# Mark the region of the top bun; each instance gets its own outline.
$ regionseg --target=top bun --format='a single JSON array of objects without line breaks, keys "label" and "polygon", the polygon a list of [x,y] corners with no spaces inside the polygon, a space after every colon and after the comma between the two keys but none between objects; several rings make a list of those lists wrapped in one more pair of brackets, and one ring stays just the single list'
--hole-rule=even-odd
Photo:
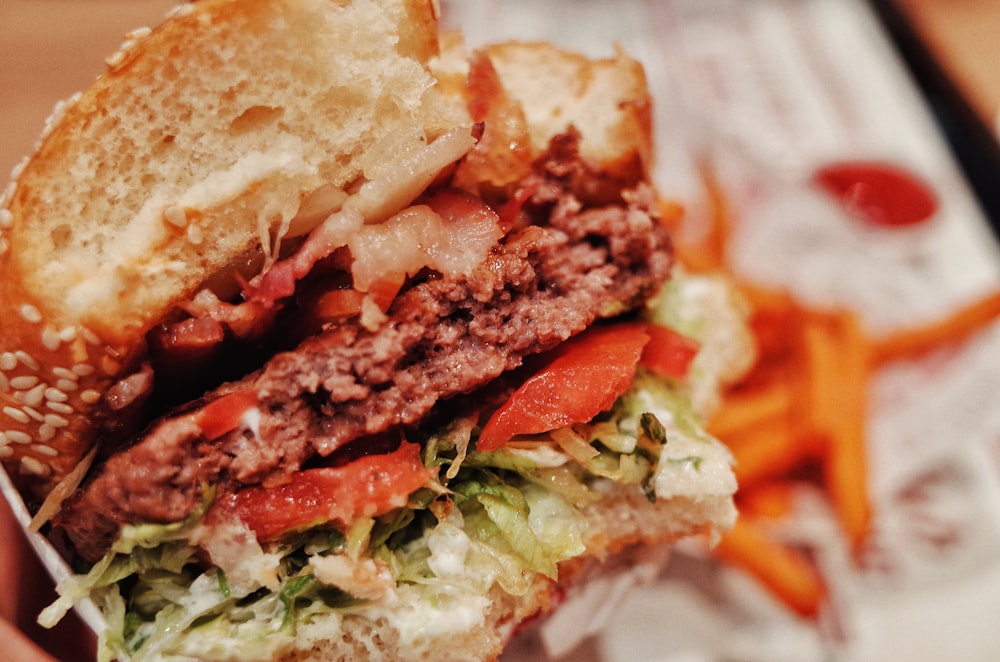
[{"label": "top bun", "polygon": [[[131,374],[149,330],[220,271],[268,259],[298,215],[318,213],[364,181],[365,170],[375,168],[371,147],[402,132],[430,142],[451,128],[470,125],[463,102],[438,90],[426,64],[438,53],[436,4],[431,0],[254,0],[204,0],[177,8],[159,29],[134,33],[125,48],[108,59],[109,69],[87,91],[64,104],[0,201],[0,402],[0,455],[11,472],[42,496],[71,470],[92,445],[96,411],[107,388]],[[392,151],[383,149],[377,158],[392,160]]]}]

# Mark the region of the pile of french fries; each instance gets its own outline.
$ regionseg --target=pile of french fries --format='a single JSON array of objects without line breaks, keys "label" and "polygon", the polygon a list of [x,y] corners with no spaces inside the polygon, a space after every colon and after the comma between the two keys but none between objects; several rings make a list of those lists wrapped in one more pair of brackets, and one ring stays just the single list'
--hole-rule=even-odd
[{"label": "pile of french fries", "polygon": [[[796,489],[805,483],[820,487],[850,548],[860,555],[870,533],[874,508],[869,494],[866,433],[871,375],[889,362],[915,359],[926,352],[960,342],[1000,317],[1000,291],[993,292],[932,323],[875,337],[866,330],[857,312],[847,309],[821,310],[798,301],[791,294],[742,281],[733,272],[728,257],[731,218],[723,190],[711,177],[705,177],[713,218],[697,242],[677,245],[678,260],[692,271],[729,273],[752,306],[750,324],[758,345],[758,357],[750,372],[725,392],[720,410],[709,422],[709,430],[729,446],[735,458],[740,516],[734,528],[724,536],[712,552],[723,562],[747,571],[793,612],[809,619],[819,614],[829,595],[817,567],[802,551],[773,537],[769,524],[793,512]],[[684,222],[678,208],[667,205],[661,215],[671,224]]]}]

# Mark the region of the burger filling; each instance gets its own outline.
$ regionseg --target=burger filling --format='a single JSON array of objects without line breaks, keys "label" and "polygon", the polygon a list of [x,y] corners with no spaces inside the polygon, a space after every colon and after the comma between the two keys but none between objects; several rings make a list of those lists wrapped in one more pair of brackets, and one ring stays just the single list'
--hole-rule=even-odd
[{"label": "burger filling", "polygon": [[[437,406],[446,408],[486,386],[538,354],[552,349],[596,323],[636,310],[670,276],[671,256],[668,233],[654,215],[652,193],[641,184],[611,204],[589,204],[573,189],[590,172],[576,153],[576,136],[562,136],[509,196],[490,204],[506,233],[470,273],[456,275],[424,267],[408,277],[376,325],[367,324],[362,313],[324,320],[312,313],[317,288],[335,278],[320,260],[302,279],[285,309],[318,327],[293,349],[272,356],[263,367],[152,425],[129,449],[111,456],[78,494],[64,506],[54,523],[68,534],[77,552],[92,562],[101,557],[124,523],[180,521],[200,505],[204,484],[226,493],[247,485],[287,483],[304,465],[338,463],[343,454],[369,452],[381,437],[417,426]],[[471,211],[477,219],[488,217],[483,199],[446,187],[429,191],[409,209],[442,197]],[[247,425],[241,424],[247,398],[256,404]],[[279,327],[293,334],[300,326],[290,322]],[[302,251],[287,260],[294,265]]]},{"label": "burger filling", "polygon": [[[545,353],[476,398],[457,399],[434,410],[423,425],[372,442],[381,452],[343,455],[325,466],[301,468],[287,483],[251,487],[227,493],[203,484],[198,507],[178,522],[123,525],[113,545],[87,573],[61,587],[62,596],[42,618],[51,623],[80,598],[95,599],[110,622],[102,641],[102,659],[158,660],[176,658],[229,659],[237,649],[242,659],[265,659],[293,646],[296,634],[350,619],[386,620],[398,633],[403,646],[481,625],[494,590],[520,596],[536,581],[556,581],[561,565],[598,544],[588,536],[587,510],[622,486],[651,501],[733,492],[728,451],[704,432],[690,397],[717,379],[721,344],[704,335],[704,329],[727,329],[739,337],[724,284],[681,274],[635,320],[592,329],[556,351]],[[568,376],[587,373],[598,351],[607,368],[609,388],[580,390]],[[513,436],[499,447],[483,450],[484,438],[498,419]],[[564,384],[565,392],[543,402],[531,396],[539,381]],[[239,424],[253,428],[258,403],[234,402]],[[701,304],[680,317],[671,307],[695,298]],[[556,428],[532,433],[539,419],[565,421]]]}]

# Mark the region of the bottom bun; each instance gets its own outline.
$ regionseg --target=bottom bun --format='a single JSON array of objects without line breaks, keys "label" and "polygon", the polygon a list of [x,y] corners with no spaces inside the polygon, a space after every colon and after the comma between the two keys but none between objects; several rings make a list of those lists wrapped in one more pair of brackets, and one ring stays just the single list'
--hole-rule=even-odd
[{"label": "bottom bun", "polygon": [[[477,660],[496,660],[511,639],[537,623],[541,629],[539,637],[553,658],[567,651],[601,626],[601,617],[614,608],[614,600],[629,587],[650,578],[665,563],[670,542],[707,530],[729,528],[736,514],[730,498],[723,495],[675,498],[654,504],[638,491],[623,490],[608,496],[586,512],[586,530],[589,534],[588,556],[576,558],[560,566],[558,582],[536,574],[523,595],[512,595],[495,585],[487,595],[490,603],[481,621],[464,630],[410,639],[385,617],[373,620],[359,615],[343,618],[333,615],[299,627],[295,648],[274,658],[283,662],[351,662],[359,660],[459,662]],[[575,619],[581,610],[589,610],[594,597],[585,594],[598,583],[602,604],[580,620]]]}]

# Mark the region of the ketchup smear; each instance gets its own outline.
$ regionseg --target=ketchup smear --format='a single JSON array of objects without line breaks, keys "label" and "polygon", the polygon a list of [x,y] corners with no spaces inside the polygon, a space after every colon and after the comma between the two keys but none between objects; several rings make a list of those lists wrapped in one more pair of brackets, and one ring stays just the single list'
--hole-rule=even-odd
[{"label": "ketchup smear", "polygon": [[841,162],[822,167],[814,173],[813,180],[818,186],[838,200],[848,213],[873,225],[891,227],[906,227],[924,222],[934,214],[938,206],[937,198],[933,190],[916,176],[897,167],[885,164],[864,162]]}]

